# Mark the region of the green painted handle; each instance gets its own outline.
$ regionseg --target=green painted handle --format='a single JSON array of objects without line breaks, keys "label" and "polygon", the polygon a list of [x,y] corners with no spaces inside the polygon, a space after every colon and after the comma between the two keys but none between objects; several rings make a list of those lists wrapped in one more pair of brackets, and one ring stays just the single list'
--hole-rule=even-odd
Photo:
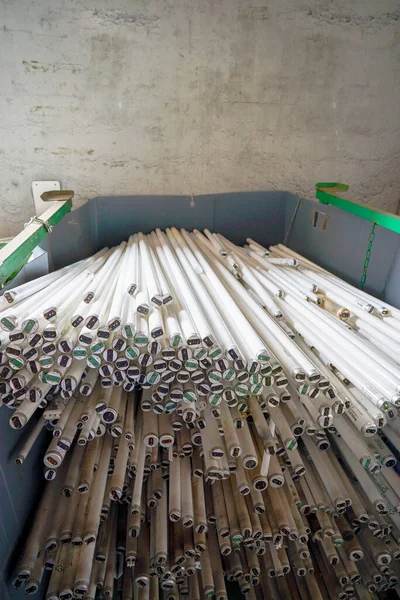
[{"label": "green painted handle", "polygon": [[[29,258],[33,250],[48,233],[45,226],[41,225],[30,237],[20,244],[12,254],[6,258],[0,266],[0,286],[2,287],[14,277]],[[62,203],[58,209],[48,220],[48,224],[51,226],[55,226],[72,208],[72,201],[69,200]]]},{"label": "green painted handle", "polygon": [[348,212],[399,234],[400,232],[400,216],[388,212],[382,211],[366,204],[350,200],[337,195],[335,192],[344,192],[348,190],[348,186],[346,184],[331,182],[323,183],[316,183],[316,197],[322,204],[335,206]]}]

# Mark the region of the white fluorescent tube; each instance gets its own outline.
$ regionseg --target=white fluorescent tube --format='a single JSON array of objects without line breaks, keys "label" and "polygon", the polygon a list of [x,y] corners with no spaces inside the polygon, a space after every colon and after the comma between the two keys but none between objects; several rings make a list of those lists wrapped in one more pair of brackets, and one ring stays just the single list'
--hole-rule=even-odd
[{"label": "white fluorescent tube", "polygon": [[160,307],[163,303],[162,294],[161,294],[156,272],[153,263],[147,243],[146,236],[139,232],[138,236],[140,256],[141,258],[143,269],[143,273],[145,273],[145,284],[147,287],[148,295],[150,300],[155,306]]}]

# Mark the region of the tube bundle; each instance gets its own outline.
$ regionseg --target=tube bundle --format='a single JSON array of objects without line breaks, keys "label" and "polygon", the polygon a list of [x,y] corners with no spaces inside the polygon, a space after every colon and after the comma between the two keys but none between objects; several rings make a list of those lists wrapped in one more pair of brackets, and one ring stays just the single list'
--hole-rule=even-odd
[{"label": "tube bundle", "polygon": [[358,290],[280,244],[268,250],[249,238],[242,248],[216,233],[171,229],[133,236],[126,242],[3,294],[0,321],[2,331],[0,388],[3,410],[11,409],[10,426],[30,429],[14,461],[20,466],[44,428],[52,437],[43,459],[46,487],[23,555],[16,569],[15,584],[34,594],[46,569],[52,569],[46,600],[80,597],[94,598],[98,587],[111,597],[116,589],[122,598],[227,598],[225,579],[238,582],[241,592],[251,598],[348,598],[357,594],[361,599],[398,584],[400,548],[400,486],[397,472],[400,392],[400,311]]}]

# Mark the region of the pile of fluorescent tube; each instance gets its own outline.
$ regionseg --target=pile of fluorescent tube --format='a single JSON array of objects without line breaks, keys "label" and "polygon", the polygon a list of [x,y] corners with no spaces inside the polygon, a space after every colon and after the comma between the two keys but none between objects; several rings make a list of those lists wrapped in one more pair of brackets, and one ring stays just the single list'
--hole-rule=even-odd
[{"label": "pile of fluorescent tube", "polygon": [[128,600],[228,598],[225,581],[235,581],[247,598],[362,599],[396,586],[400,575],[400,480],[398,474],[400,383],[400,311],[357,289],[284,246],[267,249],[250,239],[241,248],[217,233],[170,229],[131,236],[129,241],[4,293],[0,301],[1,348],[0,383],[2,411],[10,410],[10,427],[23,430],[14,461],[21,466],[37,440],[50,437],[43,459],[46,485],[19,564],[14,565],[14,585],[35,594],[46,570],[52,570],[45,600],[95,599],[96,593]]}]

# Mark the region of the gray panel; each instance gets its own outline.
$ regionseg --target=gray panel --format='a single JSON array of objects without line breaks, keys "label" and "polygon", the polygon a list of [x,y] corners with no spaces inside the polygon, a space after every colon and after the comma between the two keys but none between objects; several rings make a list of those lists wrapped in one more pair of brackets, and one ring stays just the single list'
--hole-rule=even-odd
[{"label": "gray panel", "polygon": [[[16,592],[10,585],[10,579],[14,572],[23,543],[24,536],[30,528],[29,518],[36,509],[38,499],[43,489],[44,480],[42,459],[45,447],[49,442],[49,434],[44,431],[21,467],[16,467],[14,460],[17,448],[22,444],[36,423],[33,419],[21,432],[11,429],[8,422],[12,412],[4,406],[0,411],[0,534],[2,538],[0,544],[0,565],[11,598],[24,597],[24,592],[20,590]],[[3,538],[3,531],[6,537]]]},{"label": "gray panel", "polygon": [[8,501],[3,503],[3,493],[0,492],[0,565],[5,567],[6,560],[12,546],[12,542],[6,530],[6,525],[5,521],[7,518],[7,513]]},{"label": "gray panel", "polygon": [[53,232],[47,237],[43,246],[48,250],[51,264],[50,269],[54,270],[90,255],[104,246],[111,246],[128,239],[129,235],[138,231],[148,232],[157,227],[163,229],[173,225],[191,230],[208,228],[222,233],[237,243],[243,243],[246,235],[253,237],[262,243],[277,243],[282,239],[285,213],[285,192],[252,192],[250,193],[234,193],[205,196],[188,197],[176,196],[134,196],[100,197],[91,200],[82,207],[69,214],[55,227]]},{"label": "gray panel", "polygon": [[400,235],[399,239],[397,251],[393,259],[390,272],[388,277],[386,286],[384,292],[383,297],[385,301],[399,308],[400,308]]},{"label": "gray panel", "polygon": [[7,583],[3,576],[3,574],[1,570],[0,571],[0,598],[3,600],[11,600],[9,593],[9,591],[7,588]]},{"label": "gray panel", "polygon": [[82,207],[67,214],[54,228],[51,234],[46,237],[42,245],[48,252],[49,256],[50,270],[55,270],[86,257],[94,253],[95,241],[97,238],[97,208],[95,202],[91,201]]},{"label": "gray panel", "polygon": [[105,245],[111,246],[128,239],[131,234],[138,231],[149,232],[157,227],[164,229],[171,226],[182,227],[189,229],[196,227],[200,229],[212,227],[214,208],[214,196],[195,197],[192,202],[191,197],[173,196],[125,196],[123,197],[101,197],[94,200],[97,205],[98,225],[98,237],[96,250]]},{"label": "gray panel", "polygon": [[233,193],[216,195],[214,226],[214,231],[221,233],[237,244],[244,244],[246,237],[251,237],[263,245],[267,245],[279,243],[283,237],[285,212],[285,192],[269,192]]},{"label": "gray panel", "polygon": [[[359,288],[370,231],[372,227],[371,223],[332,206],[324,206],[312,201],[302,200],[289,239],[288,246]],[[376,227],[365,291],[382,298],[390,270],[392,262],[399,245],[399,236],[393,232],[380,227]],[[328,214],[329,218],[326,230],[312,227],[312,217],[315,210]],[[287,229],[297,201],[295,196],[288,194],[286,206],[286,216],[285,223]],[[397,295],[397,304],[400,304],[400,295]],[[396,303],[393,298],[391,303]]]}]

